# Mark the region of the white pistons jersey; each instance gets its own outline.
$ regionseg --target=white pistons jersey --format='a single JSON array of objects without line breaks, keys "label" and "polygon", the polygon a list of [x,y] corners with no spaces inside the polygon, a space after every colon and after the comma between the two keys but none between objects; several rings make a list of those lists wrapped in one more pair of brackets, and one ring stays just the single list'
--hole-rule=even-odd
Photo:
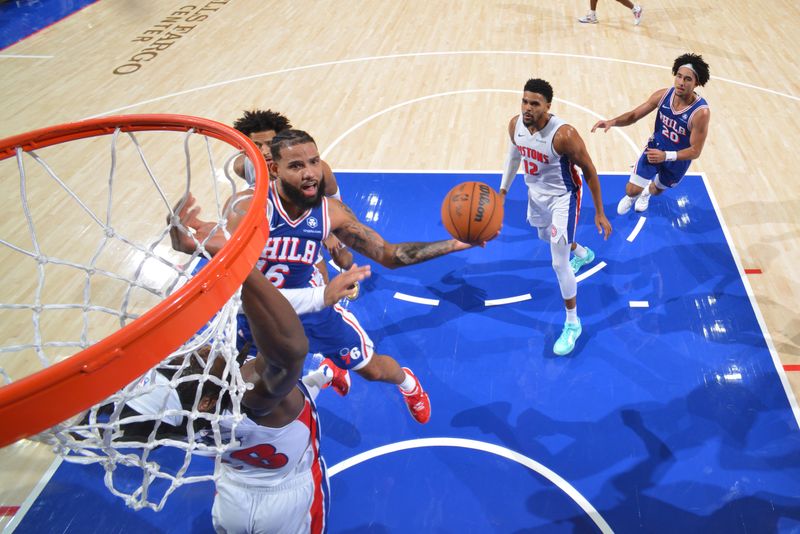
[{"label": "white pistons jersey", "polygon": [[[235,437],[239,443],[238,447],[227,451],[223,456],[221,466],[224,479],[241,485],[252,486],[278,486],[297,476],[312,472],[318,484],[325,471],[324,463],[319,453],[319,428],[317,412],[313,401],[301,384],[305,399],[304,406],[300,414],[295,420],[281,428],[264,427],[246,416],[237,426]],[[219,422],[223,440],[230,439],[231,421],[224,419]]]},{"label": "white pistons jersey", "polygon": [[549,121],[542,129],[531,134],[527,127],[523,123],[521,114],[518,118],[513,136],[513,142],[520,154],[524,170],[525,181],[528,186],[530,193],[536,196],[559,196],[579,190],[581,186],[581,181],[576,169],[567,156],[558,155],[553,146],[553,140],[558,128],[567,123],[555,115],[551,115]]}]

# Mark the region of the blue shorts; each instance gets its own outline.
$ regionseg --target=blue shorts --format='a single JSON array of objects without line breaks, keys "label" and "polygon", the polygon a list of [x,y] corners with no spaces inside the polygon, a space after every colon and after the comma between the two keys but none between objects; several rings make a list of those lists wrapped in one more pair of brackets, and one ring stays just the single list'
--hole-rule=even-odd
[{"label": "blue shorts", "polygon": [[653,180],[658,176],[657,184],[661,185],[660,189],[672,188],[678,185],[687,172],[691,162],[690,160],[672,161],[667,161],[657,164],[652,164],[647,161],[647,157],[645,152],[643,152],[634,167],[633,174],[637,175],[648,180]]},{"label": "blue shorts", "polygon": [[[374,352],[374,344],[353,314],[338,304],[321,311],[300,316],[307,337],[309,341],[309,349],[311,353],[320,353],[325,357],[329,358],[339,367],[343,369],[357,370],[364,367],[371,358]],[[244,315],[240,314],[238,318],[237,347],[241,350],[246,342],[252,343],[249,354],[255,355],[256,349],[249,325]]]}]

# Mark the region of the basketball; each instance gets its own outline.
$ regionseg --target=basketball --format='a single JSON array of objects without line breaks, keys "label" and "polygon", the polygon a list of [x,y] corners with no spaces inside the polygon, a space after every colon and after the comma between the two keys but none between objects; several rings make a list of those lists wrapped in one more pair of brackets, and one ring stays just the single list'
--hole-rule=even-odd
[{"label": "basketball", "polygon": [[503,218],[503,206],[492,187],[482,182],[474,181],[460,183],[449,191],[442,204],[441,211],[441,218],[446,229],[454,238],[465,243],[478,244],[490,240],[495,237],[502,224]]}]

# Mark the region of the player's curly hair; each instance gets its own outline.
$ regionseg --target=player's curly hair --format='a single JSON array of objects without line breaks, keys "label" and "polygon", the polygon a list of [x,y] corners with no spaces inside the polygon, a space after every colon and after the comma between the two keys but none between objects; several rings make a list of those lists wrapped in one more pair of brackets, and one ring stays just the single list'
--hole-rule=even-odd
[{"label": "player's curly hair", "polygon": [[281,114],[270,110],[254,110],[250,111],[244,111],[244,115],[234,122],[234,128],[248,136],[255,132],[272,130],[278,133],[284,130],[290,129],[292,126],[288,118]]},{"label": "player's curly hair", "polygon": [[552,102],[553,94],[553,88],[547,81],[537,78],[532,78],[527,81],[524,87],[524,91],[536,93],[543,95],[548,103]]},{"label": "player's curly hair", "polygon": [[316,144],[314,140],[307,132],[293,129],[289,129],[280,132],[272,139],[270,148],[273,160],[277,162],[281,159],[280,149],[286,148],[305,143],[312,143]]},{"label": "player's curly hair", "polygon": [[710,80],[710,67],[703,59],[701,55],[687,53],[676,58],[673,64],[672,71],[673,75],[677,75],[678,69],[683,65],[688,63],[692,65],[697,77],[698,86],[703,86]]}]

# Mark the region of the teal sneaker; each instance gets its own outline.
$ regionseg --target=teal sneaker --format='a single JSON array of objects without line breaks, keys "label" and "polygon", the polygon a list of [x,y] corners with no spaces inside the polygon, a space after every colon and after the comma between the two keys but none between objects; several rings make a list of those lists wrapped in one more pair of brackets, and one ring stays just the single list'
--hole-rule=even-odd
[{"label": "teal sneaker", "polygon": [[593,262],[595,258],[595,253],[589,248],[585,246],[587,254],[584,258],[580,258],[575,256],[570,260],[570,264],[572,269],[576,275],[583,266]]},{"label": "teal sneaker", "polygon": [[582,327],[580,323],[565,323],[564,327],[560,336],[555,343],[553,347],[553,352],[557,355],[565,355],[570,353],[574,349],[576,341],[582,332]]}]

